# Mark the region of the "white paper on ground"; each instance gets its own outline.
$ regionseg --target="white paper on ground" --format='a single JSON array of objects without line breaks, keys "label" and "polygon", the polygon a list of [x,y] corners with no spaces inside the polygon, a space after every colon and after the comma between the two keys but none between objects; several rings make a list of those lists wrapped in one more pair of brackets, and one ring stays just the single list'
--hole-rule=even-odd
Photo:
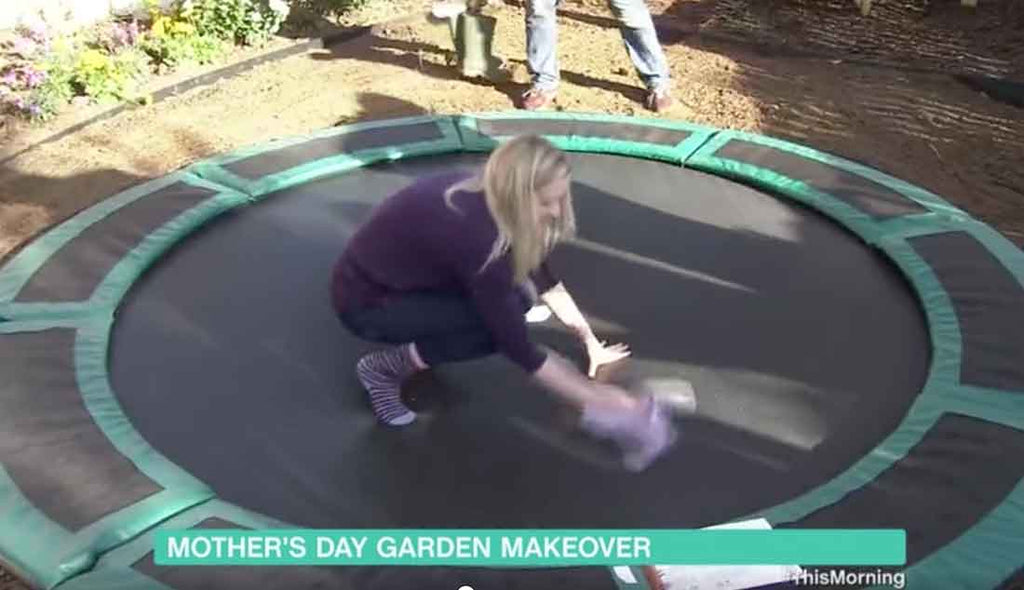
[{"label": "white paper on ground", "polygon": [[[737,566],[733,565],[700,565],[698,566],[655,566],[661,575],[667,590],[739,590],[794,580],[804,573],[798,565]],[[772,528],[767,520],[762,518],[707,527],[706,530],[723,529],[753,529],[768,530]]]},{"label": "white paper on ground", "polygon": [[612,569],[618,577],[624,582],[628,584],[636,584],[637,580],[633,574],[631,569],[627,566],[616,566]]}]

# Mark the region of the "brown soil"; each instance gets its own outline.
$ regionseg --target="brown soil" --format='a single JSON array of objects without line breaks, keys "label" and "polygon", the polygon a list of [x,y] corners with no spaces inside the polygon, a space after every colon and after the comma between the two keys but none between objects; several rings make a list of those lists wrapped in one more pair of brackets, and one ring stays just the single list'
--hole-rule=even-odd
[{"label": "brown soil", "polygon": [[796,48],[841,58],[863,60],[906,68],[920,68],[946,72],[982,74],[1024,80],[1024,4],[1016,0],[981,0],[975,9],[963,7],[959,0],[875,0],[870,15],[864,18],[849,0],[654,0],[651,7],[669,20],[696,28],[706,34],[754,39],[777,47]]},{"label": "brown soil", "polygon": [[[941,74],[874,66],[869,63],[955,72],[982,72],[1024,79],[1024,13],[1010,0],[981,0],[976,11],[961,8],[958,2],[875,0],[875,13],[864,19],[847,0],[650,0],[672,68],[680,104],[664,115],[648,114],[639,103],[643,94],[603,0],[563,0],[560,34],[560,56],[564,81],[556,107],[564,110],[657,116],[756,132],[797,141],[868,164],[939,194],[993,225],[1018,244],[1024,244],[1024,110],[995,101]],[[421,0],[393,0],[348,19],[345,24],[362,24],[409,13],[415,16],[389,24],[356,41],[260,66],[238,77],[149,106],[132,109],[59,140],[30,147],[85,116],[75,112],[42,127],[6,126],[0,151],[0,257],[11,252],[41,230],[122,189],[224,151],[351,122],[426,113],[467,113],[510,109],[523,86],[461,79],[448,64],[453,49],[446,27],[428,23],[421,13],[430,4]],[[495,49],[522,77],[525,49],[522,8],[512,3],[497,10],[498,26]],[[823,57],[796,56],[792,50],[813,51]],[[741,36],[745,44],[725,40]],[[0,590],[10,589],[0,576]]]}]

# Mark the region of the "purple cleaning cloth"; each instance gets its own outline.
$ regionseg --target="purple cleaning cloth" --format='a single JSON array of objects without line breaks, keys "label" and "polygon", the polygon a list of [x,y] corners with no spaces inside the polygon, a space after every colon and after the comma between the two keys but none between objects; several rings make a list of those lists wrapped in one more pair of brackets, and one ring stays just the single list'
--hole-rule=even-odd
[{"label": "purple cleaning cloth", "polygon": [[650,397],[642,402],[638,411],[618,411],[592,406],[585,407],[580,422],[581,428],[593,435],[614,441],[623,451],[623,463],[627,469],[634,471],[643,471],[668,450],[675,442],[677,435],[669,417],[669,413]]}]

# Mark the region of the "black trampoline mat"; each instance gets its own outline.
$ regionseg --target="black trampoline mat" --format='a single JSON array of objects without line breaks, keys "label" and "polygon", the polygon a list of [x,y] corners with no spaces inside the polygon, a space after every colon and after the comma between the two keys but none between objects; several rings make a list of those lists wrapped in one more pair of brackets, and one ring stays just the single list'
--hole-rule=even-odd
[{"label": "black trampoline mat", "polygon": [[[554,265],[602,336],[631,345],[634,367],[652,375],[683,375],[697,388],[699,416],[681,422],[682,438],[671,454],[642,474],[630,474],[607,463],[604,449],[572,434],[564,414],[510,364],[497,357],[439,369],[411,389],[429,409],[412,427],[397,430],[376,426],[351,368],[359,355],[373,347],[346,334],[331,311],[328,294],[329,271],[347,238],[380,199],[424,173],[483,162],[484,154],[418,159],[371,167],[288,190],[254,206],[230,212],[180,244],[136,284],[116,317],[110,361],[112,387],[133,424],[156,449],[208,484],[225,500],[297,525],[326,528],[370,527],[533,528],[693,527],[714,524],[788,500],[831,479],[857,461],[895,429],[924,382],[930,350],[922,313],[900,274],[876,253],[823,217],[726,180],[664,164],[606,155],[572,155],[581,241],[557,253]],[[541,325],[537,337],[578,360],[579,349],[561,332]]]}]

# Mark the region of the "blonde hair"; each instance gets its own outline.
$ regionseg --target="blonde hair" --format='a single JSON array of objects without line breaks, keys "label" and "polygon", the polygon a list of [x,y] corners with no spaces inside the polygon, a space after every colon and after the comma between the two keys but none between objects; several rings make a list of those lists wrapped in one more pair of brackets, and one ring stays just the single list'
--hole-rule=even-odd
[{"label": "blonde hair", "polygon": [[544,138],[534,135],[523,135],[508,141],[494,150],[480,174],[450,187],[444,195],[448,204],[452,208],[452,194],[459,191],[484,192],[488,208],[498,228],[498,235],[491,251],[481,270],[510,251],[514,281],[522,282],[538,267],[557,244],[574,236],[576,229],[571,192],[567,194],[558,220],[541,228],[536,221],[537,191],[571,172],[566,155]]}]

